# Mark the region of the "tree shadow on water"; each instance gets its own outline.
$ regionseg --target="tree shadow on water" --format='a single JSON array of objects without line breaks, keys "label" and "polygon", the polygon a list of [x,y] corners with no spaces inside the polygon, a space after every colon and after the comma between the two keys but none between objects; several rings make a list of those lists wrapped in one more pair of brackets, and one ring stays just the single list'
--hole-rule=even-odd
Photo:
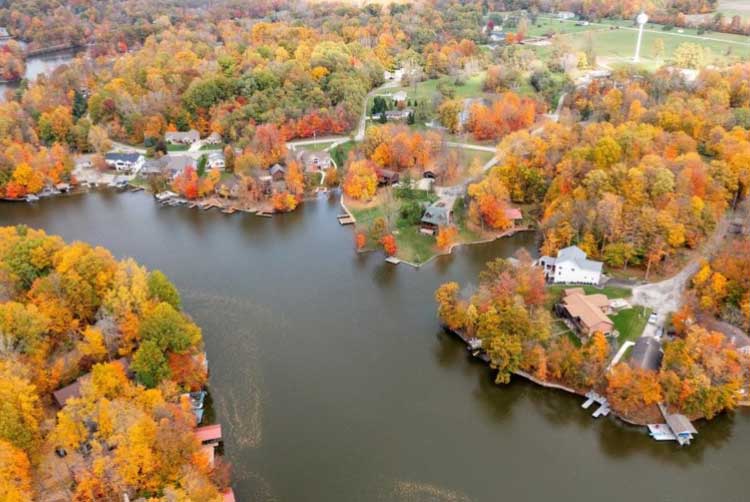
[{"label": "tree shadow on water", "polygon": [[507,421],[511,417],[516,404],[524,396],[524,389],[520,386],[513,382],[506,385],[495,384],[495,371],[488,366],[481,362],[481,365],[477,359],[476,372],[477,372],[478,386],[472,394],[480,404],[487,414],[493,423],[502,423]]},{"label": "tree shadow on water", "polygon": [[468,355],[463,345],[459,343],[456,336],[442,329],[440,329],[436,332],[435,337],[437,342],[434,346],[433,352],[439,365],[444,368],[455,367],[459,363],[465,362]]}]

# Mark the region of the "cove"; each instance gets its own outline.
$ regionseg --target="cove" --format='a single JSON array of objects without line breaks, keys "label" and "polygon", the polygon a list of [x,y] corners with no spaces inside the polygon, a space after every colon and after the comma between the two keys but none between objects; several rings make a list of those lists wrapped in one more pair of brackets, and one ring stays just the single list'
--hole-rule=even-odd
[{"label": "cove", "polygon": [[541,388],[515,377],[509,386],[495,386],[492,374],[483,363],[473,360],[459,341],[442,331],[436,318],[433,292],[444,281],[470,284],[490,258],[511,256],[517,248],[536,249],[535,236],[528,232],[487,244],[464,247],[419,269],[385,264],[381,254],[356,255],[351,230],[338,224],[339,202],[337,196],[304,204],[297,212],[271,219],[158,206],[148,194],[97,192],[86,195],[46,199],[37,204],[0,203],[0,225],[27,224],[72,240],[77,239],[108,247],[119,258],[130,256],[148,267],[164,270],[182,292],[185,309],[203,329],[210,366],[210,385],[216,416],[224,427],[225,451],[234,466],[234,490],[242,501],[495,501],[499,500],[654,501],[744,500],[746,447],[750,434],[750,413],[739,411],[699,425],[700,434],[688,449],[651,440],[643,430],[630,428],[613,419],[593,420],[577,397]]}]

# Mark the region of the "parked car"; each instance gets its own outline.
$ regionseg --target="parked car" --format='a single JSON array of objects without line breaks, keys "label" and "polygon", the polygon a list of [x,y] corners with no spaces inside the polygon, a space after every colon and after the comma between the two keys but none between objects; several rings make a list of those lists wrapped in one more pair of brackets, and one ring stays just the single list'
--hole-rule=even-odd
[{"label": "parked car", "polygon": [[655,313],[651,313],[648,319],[648,323],[651,324],[656,324],[658,315],[654,312]]}]

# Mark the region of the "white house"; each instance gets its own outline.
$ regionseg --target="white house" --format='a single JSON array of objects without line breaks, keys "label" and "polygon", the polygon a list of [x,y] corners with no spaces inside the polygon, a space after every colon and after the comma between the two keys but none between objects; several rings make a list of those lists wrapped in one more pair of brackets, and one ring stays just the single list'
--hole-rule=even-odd
[{"label": "white house", "polygon": [[602,262],[595,261],[587,259],[585,252],[576,246],[571,246],[566,248],[559,250],[556,258],[546,256],[542,256],[537,262],[543,269],[547,280],[556,283],[595,284],[599,284],[602,273]]},{"label": "white house", "polygon": [[557,15],[558,19],[564,20],[575,19],[576,16],[574,12],[568,11],[559,11]]},{"label": "white house", "polygon": [[207,164],[209,168],[213,169],[217,169],[224,170],[225,168],[225,160],[223,152],[210,152],[207,157]]},{"label": "white house", "polygon": [[393,94],[393,101],[398,104],[401,103],[405,103],[407,100],[408,96],[406,92],[404,91],[399,91]]},{"label": "white house", "polygon": [[144,161],[144,156],[138,153],[120,153],[110,152],[105,155],[105,161],[108,166],[115,169],[119,172],[132,172],[137,173],[143,165]]}]

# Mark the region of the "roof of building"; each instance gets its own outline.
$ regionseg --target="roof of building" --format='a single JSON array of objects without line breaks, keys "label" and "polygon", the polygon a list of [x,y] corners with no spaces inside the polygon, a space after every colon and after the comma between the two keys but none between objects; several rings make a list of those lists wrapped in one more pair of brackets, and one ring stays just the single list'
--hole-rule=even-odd
[{"label": "roof of building", "polygon": [[396,101],[404,101],[407,99],[408,95],[405,91],[399,91],[393,94],[393,99]]},{"label": "roof of building", "polygon": [[387,169],[381,168],[376,168],[376,173],[378,177],[383,178],[391,178],[398,177],[398,173],[395,171]]},{"label": "roof of building", "polygon": [[574,262],[580,269],[594,272],[601,273],[603,264],[597,261],[586,259],[586,253],[577,246],[569,246],[558,251],[557,257],[555,261],[557,263],[566,262]]},{"label": "roof of building", "polygon": [[223,502],[235,502],[235,496],[233,491],[230,487],[223,495]]},{"label": "roof of building", "polygon": [[663,354],[659,341],[652,337],[646,336],[642,336],[637,339],[631,353],[630,360],[630,364],[640,368],[654,371],[658,371],[661,365]]},{"label": "roof of building", "polygon": [[220,134],[216,132],[212,132],[206,139],[206,141],[220,141],[222,140],[222,136]]},{"label": "roof of building", "polygon": [[206,158],[209,162],[213,162],[219,160],[224,160],[224,152],[212,152],[207,155],[206,154]]},{"label": "roof of building", "polygon": [[451,211],[452,212],[454,200],[443,198],[428,206],[420,222],[439,226],[449,224]]},{"label": "roof of building", "polygon": [[269,171],[271,175],[275,175],[277,173],[282,173],[282,174],[286,172],[285,168],[279,164],[276,164],[271,167]]},{"label": "roof of building", "polygon": [[[59,407],[63,408],[69,399],[81,397],[81,385],[84,380],[88,378],[90,374],[85,374],[80,377],[73,383],[52,393],[54,398]],[[113,361],[122,365],[124,371],[127,372],[129,368],[129,361],[125,358],[121,358]]]},{"label": "roof of building", "polygon": [[505,214],[506,218],[512,221],[518,220],[523,218],[522,212],[517,208],[508,208],[505,210]]},{"label": "roof of building", "polygon": [[[582,289],[578,288],[573,288],[573,290],[566,290],[563,300],[563,304],[568,312],[572,317],[580,319],[580,322],[588,329],[594,331],[598,330],[600,331],[605,327],[611,330],[614,325],[613,321],[602,311],[602,304],[600,296],[605,295],[584,295]],[[608,306],[607,302],[604,307]]]},{"label": "roof of building", "polygon": [[214,424],[196,428],[195,433],[196,437],[203,443],[211,441],[222,440],[222,433],[221,424]]},{"label": "roof of building", "polygon": [[182,172],[186,167],[194,165],[194,160],[190,157],[186,155],[169,155],[162,158],[166,159],[165,167],[169,172],[175,173]]},{"label": "roof of building", "polygon": [[165,133],[165,139],[177,140],[190,139],[196,140],[200,139],[200,135],[198,131],[194,129],[184,132],[180,131],[169,131]]},{"label": "roof of building", "polygon": [[137,162],[142,155],[140,153],[134,152],[122,153],[124,152],[110,152],[105,155],[105,160],[109,160],[116,161],[120,160],[124,162]]},{"label": "roof of building", "polygon": [[5,27],[0,27],[0,38],[6,38],[10,37],[9,33]]},{"label": "roof of building", "polygon": [[81,385],[80,380],[76,380],[75,382],[54,392],[53,396],[56,402],[59,407],[64,407],[68,400],[72,398],[80,397],[81,389]]},{"label": "roof of building", "polygon": [[666,414],[664,417],[667,423],[672,430],[676,434],[697,434],[697,431],[694,427],[690,421],[685,415],[679,414]]}]

